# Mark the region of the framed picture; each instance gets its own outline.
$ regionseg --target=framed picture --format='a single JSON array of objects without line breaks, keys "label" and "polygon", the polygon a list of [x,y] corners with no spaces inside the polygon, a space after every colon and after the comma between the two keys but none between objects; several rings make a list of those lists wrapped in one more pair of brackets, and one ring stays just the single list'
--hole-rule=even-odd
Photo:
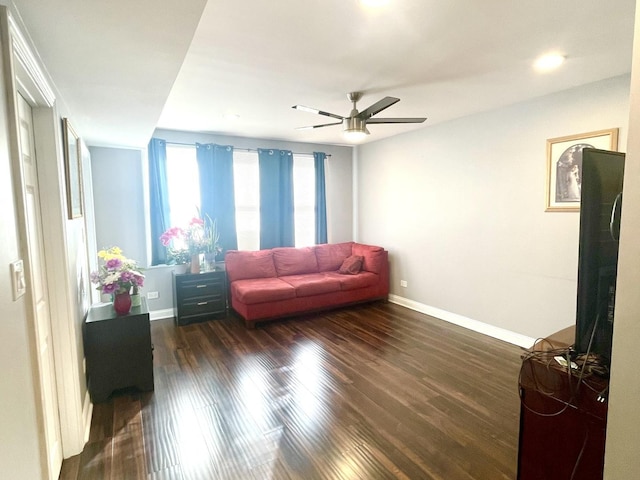
[{"label": "framed picture", "polygon": [[614,128],[570,136],[555,138],[547,140],[547,162],[546,211],[557,211],[561,212],[580,211],[580,197],[582,173],[582,149],[591,148],[616,151],[618,139],[618,129]]},{"label": "framed picture", "polygon": [[68,215],[69,219],[79,218],[83,216],[82,187],[81,162],[81,155],[79,138],[73,129],[68,119],[64,117],[62,121],[64,156],[66,183]]}]

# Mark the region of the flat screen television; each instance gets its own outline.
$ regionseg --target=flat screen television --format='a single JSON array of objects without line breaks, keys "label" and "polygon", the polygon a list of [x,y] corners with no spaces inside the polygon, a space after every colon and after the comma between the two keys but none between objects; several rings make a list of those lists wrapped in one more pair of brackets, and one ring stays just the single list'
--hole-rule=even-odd
[{"label": "flat screen television", "polygon": [[609,369],[611,356],[618,254],[618,244],[620,224],[625,155],[622,153],[588,148],[582,150],[582,165],[578,273],[576,329],[574,350],[576,355],[591,353],[597,355],[601,365]]}]

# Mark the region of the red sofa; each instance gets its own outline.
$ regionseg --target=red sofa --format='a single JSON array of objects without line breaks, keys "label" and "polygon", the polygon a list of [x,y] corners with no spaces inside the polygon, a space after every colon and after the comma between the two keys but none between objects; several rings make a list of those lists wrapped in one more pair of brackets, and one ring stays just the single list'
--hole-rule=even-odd
[{"label": "red sofa", "polygon": [[[225,256],[225,263],[230,295],[230,307],[242,316],[248,328],[253,328],[256,322],[274,319],[286,316],[374,300],[387,299],[389,291],[389,275],[388,252],[380,247],[349,242],[334,244],[326,244],[302,248],[279,248],[257,251],[228,251]],[[348,274],[338,273],[346,259],[354,260],[353,256],[362,257],[362,266],[358,273]]]}]

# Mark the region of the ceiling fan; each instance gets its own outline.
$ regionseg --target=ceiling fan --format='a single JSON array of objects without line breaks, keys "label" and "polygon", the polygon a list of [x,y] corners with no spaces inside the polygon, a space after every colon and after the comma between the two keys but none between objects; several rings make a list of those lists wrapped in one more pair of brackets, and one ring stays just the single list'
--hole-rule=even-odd
[{"label": "ceiling fan", "polygon": [[400,101],[400,99],[388,96],[373,104],[361,112],[357,110],[356,104],[362,97],[362,92],[352,92],[347,95],[348,100],[354,105],[348,117],[343,116],[300,105],[295,105],[291,108],[308,112],[322,115],[334,118],[341,121],[330,123],[297,128],[300,130],[313,129],[342,124],[344,128],[343,131],[346,137],[352,140],[360,140],[370,133],[367,128],[367,124],[388,124],[411,123],[421,123],[425,121],[426,117],[410,118],[372,118],[373,116]]}]

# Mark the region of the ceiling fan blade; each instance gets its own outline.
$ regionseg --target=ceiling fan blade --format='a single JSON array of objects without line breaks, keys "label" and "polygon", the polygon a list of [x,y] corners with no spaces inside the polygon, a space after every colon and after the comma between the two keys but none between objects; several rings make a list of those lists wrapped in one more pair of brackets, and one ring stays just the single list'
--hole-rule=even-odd
[{"label": "ceiling fan blade", "polygon": [[373,104],[358,114],[358,117],[364,120],[368,119],[374,115],[387,108],[400,101],[400,99],[395,97],[390,97],[388,96]]},{"label": "ceiling fan blade", "polygon": [[342,124],[342,122],[337,122],[333,123],[324,124],[309,126],[301,127],[297,127],[296,130],[306,130],[320,128],[329,126],[338,125]]},{"label": "ceiling fan blade", "polygon": [[334,118],[341,120],[345,119],[342,116],[328,112],[322,111],[314,108],[301,105],[295,105],[291,108],[311,113],[317,114]]},{"label": "ceiling fan blade", "polygon": [[419,117],[421,118],[415,117],[417,118],[374,118],[367,120],[366,124],[389,124],[410,123],[423,123],[426,119],[426,117]]}]

